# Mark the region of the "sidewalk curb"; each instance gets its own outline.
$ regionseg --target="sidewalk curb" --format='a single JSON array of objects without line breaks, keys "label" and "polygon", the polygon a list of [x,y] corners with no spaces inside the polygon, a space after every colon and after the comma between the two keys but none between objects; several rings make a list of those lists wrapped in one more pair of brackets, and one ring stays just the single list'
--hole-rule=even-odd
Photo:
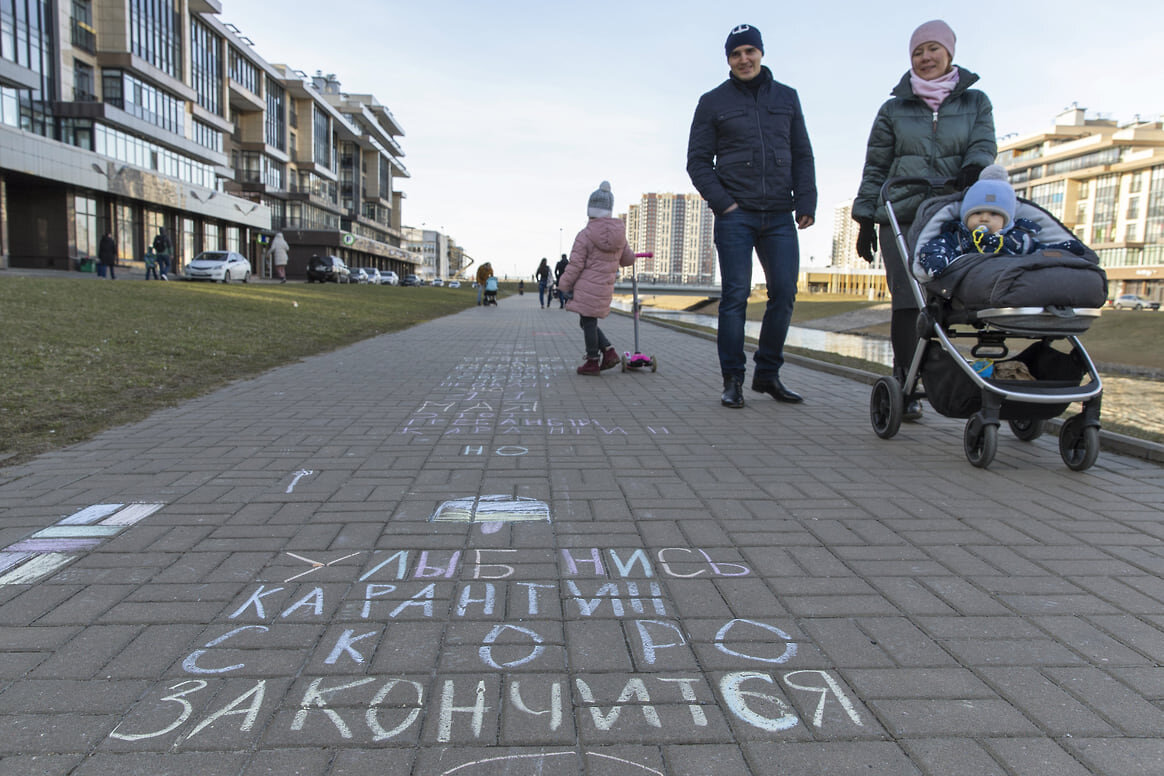
[{"label": "sidewalk curb", "polygon": [[[1164,463],[1164,445],[1101,429],[1100,434],[1100,446],[1103,451],[1130,456],[1156,463]],[[792,353],[785,353],[785,360],[789,363],[841,377],[872,386],[881,375]],[[716,339],[714,333],[700,331],[647,317],[639,320],[658,326],[713,341]],[[1063,422],[1059,417],[1049,420],[1047,425],[1057,433]],[[749,352],[755,351],[755,346],[750,342],[744,345]],[[629,312],[612,309],[612,313],[629,316]]]}]

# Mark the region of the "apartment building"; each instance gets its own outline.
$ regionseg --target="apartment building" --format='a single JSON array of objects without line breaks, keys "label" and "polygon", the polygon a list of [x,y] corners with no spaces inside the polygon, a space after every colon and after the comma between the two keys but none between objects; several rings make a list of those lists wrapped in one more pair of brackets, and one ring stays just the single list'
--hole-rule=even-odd
[{"label": "apartment building", "polygon": [[[642,195],[639,204],[629,206],[628,211],[622,218],[626,224],[628,241],[635,252],[653,252],[653,258],[641,258],[637,264],[638,277],[643,281],[691,285],[710,285],[715,283],[715,252],[713,235],[714,217],[707,204],[699,194],[648,193]],[[630,276],[627,268],[622,275]]]},{"label": "apartment building", "polygon": [[403,231],[405,247],[415,264],[414,272],[424,281],[430,281],[437,278],[446,279],[451,277],[455,270],[459,269],[455,262],[451,262],[452,254],[456,246],[450,237],[438,231],[413,227],[404,227]]},{"label": "apartment building", "polygon": [[1109,280],[1109,296],[1133,292],[1158,300],[1164,299],[1164,127],[1160,120],[1136,120],[1123,124],[1107,118],[1087,118],[1085,110],[1074,106],[1060,114],[1049,129],[1028,135],[1000,139],[998,161],[1009,170],[1010,179],[1018,194],[1044,207],[1098,253]]},{"label": "apartment building", "polygon": [[266,273],[261,252],[274,231],[283,231],[291,247],[290,276],[301,274],[311,253],[334,253],[354,264],[411,272],[411,257],[400,245],[400,193],[394,190],[395,179],[408,177],[398,139],[404,132],[393,116],[370,95],[343,95],[334,76],[308,77],[300,71],[266,62],[238,30],[222,21],[219,0],[73,0],[69,3],[28,4],[22,0],[0,0],[0,262],[10,266],[81,269],[95,253],[100,234],[112,232],[122,262],[137,260],[160,227],[167,227],[173,239],[177,270],[203,250],[232,249],[250,258],[255,276]]}]

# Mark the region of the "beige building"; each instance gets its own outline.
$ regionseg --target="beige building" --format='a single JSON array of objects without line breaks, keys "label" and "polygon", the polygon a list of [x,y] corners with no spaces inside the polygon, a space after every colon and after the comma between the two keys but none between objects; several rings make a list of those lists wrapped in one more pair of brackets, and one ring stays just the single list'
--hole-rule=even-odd
[{"label": "beige building", "polygon": [[120,263],[137,261],[160,227],[170,230],[177,272],[201,250],[236,250],[251,259],[254,275],[266,274],[262,252],[272,232],[283,231],[291,247],[288,273],[297,276],[312,253],[334,253],[352,265],[411,271],[411,257],[401,246],[400,194],[394,183],[408,176],[399,141],[404,129],[373,96],[343,94],[333,76],[315,76],[265,61],[237,29],[218,18],[223,9],[218,0],[176,0],[168,4],[133,0],[75,0],[38,5],[52,14],[11,14],[12,3],[0,3],[0,220],[0,265],[88,270],[100,236],[108,229],[117,243]]},{"label": "beige building", "polygon": [[1060,114],[1049,129],[1029,135],[1000,139],[998,161],[1006,167],[1017,193],[1048,210],[1098,253],[1109,280],[1109,296],[1133,292],[1158,300],[1164,299],[1164,125],[1158,120],[1136,120],[1122,125],[1110,119],[1086,118],[1084,109],[1074,107]]},{"label": "beige building", "polygon": [[[628,241],[635,252],[653,252],[653,258],[640,258],[635,266],[641,281],[691,285],[711,285],[716,281],[713,231],[714,218],[707,204],[699,194],[646,193],[637,205],[631,205],[623,218],[627,226]],[[622,275],[629,276],[631,270],[625,269]]]}]

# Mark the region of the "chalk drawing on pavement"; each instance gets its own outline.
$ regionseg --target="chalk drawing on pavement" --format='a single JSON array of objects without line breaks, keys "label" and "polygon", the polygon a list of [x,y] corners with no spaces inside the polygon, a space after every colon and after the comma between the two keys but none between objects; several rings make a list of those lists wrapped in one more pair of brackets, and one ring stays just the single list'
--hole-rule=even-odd
[{"label": "chalk drawing on pavement", "polygon": [[315,471],[311,470],[302,469],[294,473],[291,483],[287,487],[285,491],[286,494],[290,494],[299,480],[303,477],[312,475]]},{"label": "chalk drawing on pavement", "polygon": [[0,585],[34,584],[49,576],[89,551],[162,508],[162,503],[110,503],[92,505],[78,511],[20,541],[0,550]]},{"label": "chalk drawing on pavement", "polygon": [[325,563],[325,562],[314,560],[288,551],[284,554],[308,564],[312,567],[302,572],[294,575],[284,580],[284,584],[312,573],[322,568],[328,567],[347,559],[354,557],[362,553],[360,552],[355,552]]},{"label": "chalk drawing on pavement", "polygon": [[430,517],[428,522],[458,522],[482,525],[482,530],[486,533],[496,533],[505,523],[526,522],[551,522],[549,506],[546,502],[528,497],[514,497],[503,494],[492,494],[479,497],[466,497],[442,502]]},{"label": "chalk drawing on pavement", "polygon": [[[504,755],[465,763],[443,772],[440,776],[467,776],[496,772],[486,766],[501,762],[515,764],[521,770],[512,770],[510,765],[506,765],[506,772],[519,776],[541,774],[551,758],[565,758],[574,759],[579,758],[579,753],[572,751],[526,754]],[[657,776],[663,776],[662,772],[638,763],[611,755],[594,752],[584,752],[585,757],[598,759],[617,764],[616,770],[602,772],[618,774],[653,774]],[[530,761],[527,763],[519,763],[519,761]]]}]

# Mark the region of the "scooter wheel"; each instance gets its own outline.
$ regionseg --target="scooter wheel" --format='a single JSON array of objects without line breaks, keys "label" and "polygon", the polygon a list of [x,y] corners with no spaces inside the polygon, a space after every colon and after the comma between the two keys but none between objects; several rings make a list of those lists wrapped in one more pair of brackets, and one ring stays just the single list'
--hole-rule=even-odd
[{"label": "scooter wheel", "polygon": [[626,372],[628,367],[627,366],[627,357],[625,353],[620,356],[621,371]]},{"label": "scooter wheel", "polygon": [[652,372],[657,372],[657,364],[656,357],[652,356],[649,363],[650,364],[650,368]]}]

